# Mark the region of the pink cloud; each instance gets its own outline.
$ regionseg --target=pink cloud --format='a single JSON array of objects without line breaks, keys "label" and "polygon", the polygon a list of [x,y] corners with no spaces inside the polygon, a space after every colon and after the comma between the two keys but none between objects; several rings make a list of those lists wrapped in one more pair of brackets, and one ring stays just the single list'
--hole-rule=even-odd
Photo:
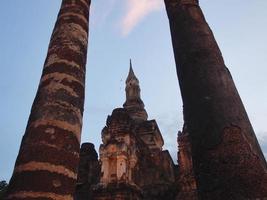
[{"label": "pink cloud", "polygon": [[91,13],[90,18],[91,16],[90,23],[94,26],[101,26],[105,23],[107,19],[113,11],[115,6],[117,2],[117,0],[101,0],[94,4],[92,2],[91,9]]},{"label": "pink cloud", "polygon": [[162,7],[163,9],[163,0],[128,0],[127,3],[127,10],[125,15],[121,23],[122,29],[122,35],[126,36],[127,35],[131,32],[133,28],[149,14],[152,12],[160,10]]}]

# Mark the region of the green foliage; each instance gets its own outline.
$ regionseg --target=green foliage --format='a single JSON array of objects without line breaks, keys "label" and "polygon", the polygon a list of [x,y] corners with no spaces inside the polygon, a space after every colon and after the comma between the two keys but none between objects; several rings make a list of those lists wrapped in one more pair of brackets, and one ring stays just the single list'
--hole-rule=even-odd
[{"label": "green foliage", "polygon": [[3,200],[4,198],[5,193],[7,190],[8,185],[6,181],[0,181],[0,200]]}]

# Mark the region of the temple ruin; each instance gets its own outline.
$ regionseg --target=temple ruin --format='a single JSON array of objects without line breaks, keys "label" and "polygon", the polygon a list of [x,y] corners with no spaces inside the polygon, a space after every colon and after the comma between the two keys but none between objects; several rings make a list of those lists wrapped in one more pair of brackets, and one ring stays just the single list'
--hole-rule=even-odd
[{"label": "temple ruin", "polygon": [[[99,150],[99,163],[95,167],[91,168],[92,160],[87,160],[88,164],[81,168],[78,174],[78,180],[76,194],[77,200],[83,200],[85,196],[95,200],[132,199],[160,200],[165,198],[170,199],[174,199],[176,193],[176,189],[177,165],[175,165],[168,151],[163,149],[164,142],[159,128],[155,120],[148,120],[148,116],[141,99],[140,92],[139,82],[133,71],[131,63],[128,76],[126,80],[126,101],[123,105],[123,108],[118,108],[114,109],[111,115],[107,117],[106,125],[103,129],[101,135],[102,139],[102,143]],[[97,168],[101,168],[93,177],[93,173]],[[95,176],[98,177],[98,181],[91,181]],[[81,163],[86,162],[81,155]],[[89,174],[88,178],[83,178],[84,174]],[[91,147],[91,153],[96,151]],[[82,145],[81,153],[84,153]],[[92,144],[83,144],[88,145],[94,146]],[[97,162],[96,158],[93,162]],[[80,182],[81,179],[85,181]]]},{"label": "temple ruin", "polygon": [[174,163],[168,151],[163,149],[164,141],[156,120],[149,120],[140,93],[139,81],[134,73],[131,62],[126,84],[126,100],[122,108],[116,108],[107,119],[101,134],[102,142],[98,154],[93,144],[85,143],[80,147],[81,130],[84,106],[85,70],[87,56],[90,0],[63,0],[52,35],[40,82],[13,172],[5,199],[14,200],[128,200],[267,200],[267,164],[231,75],[224,63],[222,55],[211,30],[207,23],[197,0],[164,0],[169,21],[171,35],[177,72],[183,103],[184,127],[178,134],[178,166]]}]

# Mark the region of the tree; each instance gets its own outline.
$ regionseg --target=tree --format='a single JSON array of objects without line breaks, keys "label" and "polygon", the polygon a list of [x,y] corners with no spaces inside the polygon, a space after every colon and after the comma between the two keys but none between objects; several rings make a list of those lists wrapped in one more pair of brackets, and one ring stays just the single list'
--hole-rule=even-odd
[{"label": "tree", "polygon": [[3,180],[4,181],[0,181],[0,200],[2,200],[4,197],[4,195],[6,191],[8,186],[7,182]]}]

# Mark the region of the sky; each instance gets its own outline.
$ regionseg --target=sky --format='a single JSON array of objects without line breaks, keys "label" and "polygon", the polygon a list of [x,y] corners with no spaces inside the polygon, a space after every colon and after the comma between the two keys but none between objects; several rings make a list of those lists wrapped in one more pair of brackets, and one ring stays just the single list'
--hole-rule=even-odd
[{"label": "sky", "polygon": [[[134,71],[140,82],[141,94],[150,119],[156,119],[165,141],[164,149],[168,149],[176,161],[177,146],[176,137],[183,124],[182,105],[176,73],[168,21],[163,0],[92,0],[90,19],[90,32],[86,80],[86,95],[82,137],[82,142],[93,142],[97,150],[101,141],[101,131],[105,124],[107,116],[111,113],[114,108],[121,107],[125,100],[125,81],[129,68],[129,59],[132,59]],[[39,82],[50,38],[60,5],[61,0],[1,0],[0,15],[0,89],[1,93],[0,104],[0,180],[10,180],[21,140],[25,130],[31,107]],[[267,54],[267,0],[200,0],[201,7],[221,49],[227,66],[231,72],[234,80],[264,153],[267,156],[267,77]]]}]

